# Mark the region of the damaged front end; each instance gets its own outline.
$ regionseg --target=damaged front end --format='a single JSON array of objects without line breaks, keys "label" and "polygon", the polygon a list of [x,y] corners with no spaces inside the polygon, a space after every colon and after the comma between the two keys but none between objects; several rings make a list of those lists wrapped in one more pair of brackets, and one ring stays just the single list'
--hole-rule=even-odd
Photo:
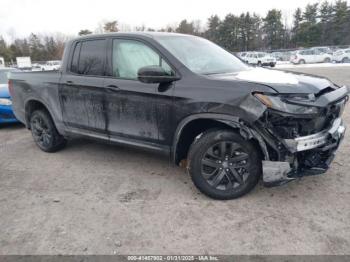
[{"label": "damaged front end", "polygon": [[345,87],[336,89],[330,88],[318,94],[306,95],[278,95],[254,94],[267,108],[260,118],[254,124],[254,128],[264,140],[267,143],[268,155],[263,162],[263,180],[265,186],[274,186],[283,184],[303,176],[321,174],[326,172],[335,156],[335,152],[343,138],[345,133],[345,126],[341,118],[346,102],[347,104],[349,90]]}]

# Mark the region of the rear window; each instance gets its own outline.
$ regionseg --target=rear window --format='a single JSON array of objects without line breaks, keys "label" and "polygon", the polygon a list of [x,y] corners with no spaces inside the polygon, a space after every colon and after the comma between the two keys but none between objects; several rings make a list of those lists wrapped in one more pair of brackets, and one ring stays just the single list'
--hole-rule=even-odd
[{"label": "rear window", "polygon": [[77,74],[86,75],[100,76],[104,75],[104,69],[106,53],[106,42],[103,38],[102,40],[90,40],[82,42],[77,43],[75,47],[72,59],[71,67],[70,71]]}]

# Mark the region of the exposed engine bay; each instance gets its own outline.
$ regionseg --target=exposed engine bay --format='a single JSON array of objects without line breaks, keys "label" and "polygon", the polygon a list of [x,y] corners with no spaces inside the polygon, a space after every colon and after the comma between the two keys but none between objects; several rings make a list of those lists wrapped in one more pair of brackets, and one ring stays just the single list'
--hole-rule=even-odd
[{"label": "exposed engine bay", "polygon": [[[341,117],[348,99],[346,87],[336,89],[327,89],[328,92],[324,92],[318,94],[308,101],[302,101],[301,105],[314,108],[312,112],[294,114],[277,110],[264,101],[268,108],[257,122],[258,129],[267,142],[267,147],[269,155],[269,160],[263,161],[263,178],[265,186],[271,186],[280,185],[300,177],[307,175],[314,175],[326,172],[335,155],[335,152],[339,145],[345,133],[345,127],[340,117]],[[293,105],[300,105],[299,102],[294,102]]]}]

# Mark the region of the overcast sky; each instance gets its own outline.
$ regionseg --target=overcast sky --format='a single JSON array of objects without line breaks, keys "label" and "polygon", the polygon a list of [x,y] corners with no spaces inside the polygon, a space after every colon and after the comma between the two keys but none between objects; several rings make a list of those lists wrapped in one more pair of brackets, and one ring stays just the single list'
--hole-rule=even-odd
[{"label": "overcast sky", "polygon": [[222,18],[228,13],[240,14],[242,12],[255,12],[261,15],[265,15],[267,11],[272,8],[280,9],[288,19],[291,24],[291,17],[294,10],[298,7],[304,7],[307,3],[320,2],[320,0],[195,0],[177,0],[173,1],[165,0],[63,0],[0,0],[0,35],[4,35],[8,39],[14,36],[18,37],[27,36],[32,32],[39,33],[54,33],[59,32],[71,35],[75,35],[82,29],[88,29],[93,31],[97,28],[99,23],[108,20],[117,20],[122,24],[129,24],[131,27],[145,25],[157,29],[170,25],[174,25],[183,19],[194,20],[199,19],[205,24],[208,17],[213,14],[217,14]]}]

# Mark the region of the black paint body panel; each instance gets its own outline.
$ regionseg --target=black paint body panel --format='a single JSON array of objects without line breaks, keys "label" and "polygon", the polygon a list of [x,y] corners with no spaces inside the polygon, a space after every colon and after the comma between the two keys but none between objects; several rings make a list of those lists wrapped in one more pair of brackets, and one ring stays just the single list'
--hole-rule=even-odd
[{"label": "black paint body panel", "polygon": [[[174,139],[182,129],[190,120],[201,118],[203,114],[213,114],[213,119],[217,119],[221,116],[226,119],[240,119],[249,125],[254,123],[267,108],[251,94],[255,92],[270,93],[317,93],[333,84],[327,79],[300,74],[295,75],[299,82],[295,85],[286,84],[266,83],[258,81],[248,81],[237,78],[237,74],[206,76],[193,73],[156,41],[157,34],[141,33],[118,33],[105,35],[92,35],[79,38],[67,43],[62,62],[62,68],[57,72],[14,73],[11,77],[13,82],[13,106],[16,117],[22,122],[27,124],[26,106],[29,101],[37,101],[43,104],[51,114],[59,132],[66,136],[77,134],[85,135],[106,140],[142,146],[170,153],[175,148]],[[181,79],[161,88],[158,84],[146,84],[138,81],[113,78],[111,72],[111,42],[113,38],[134,39],[145,43],[158,52],[171,66]],[[84,76],[71,73],[70,68],[72,49],[77,42],[91,39],[106,39],[107,43],[106,53],[105,76]]]}]

